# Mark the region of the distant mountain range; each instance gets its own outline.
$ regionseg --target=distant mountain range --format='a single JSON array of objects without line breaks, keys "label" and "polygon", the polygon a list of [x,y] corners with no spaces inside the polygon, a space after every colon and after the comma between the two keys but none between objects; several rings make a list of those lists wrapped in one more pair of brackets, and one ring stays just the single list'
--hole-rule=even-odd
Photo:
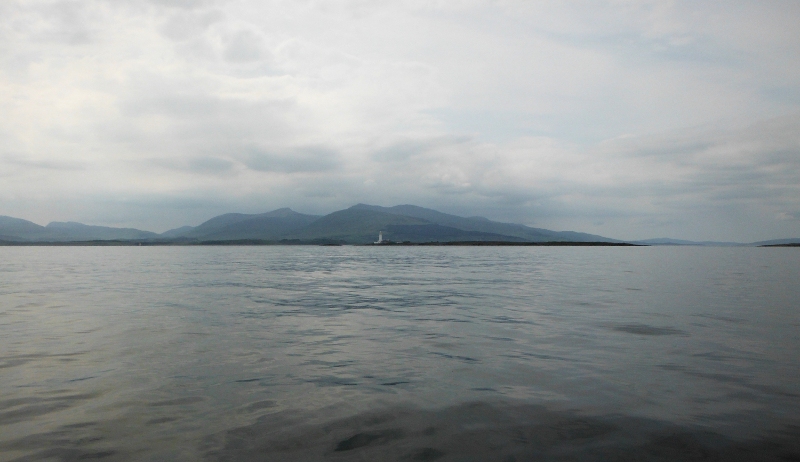
[{"label": "distant mountain range", "polygon": [[[42,226],[22,219],[0,216],[0,240],[9,243],[109,241],[131,241],[161,243],[231,243],[235,242],[266,243],[324,243],[363,244],[375,241],[380,231],[385,241],[420,243],[429,242],[488,241],[517,242],[594,242],[617,243],[621,241],[596,235],[570,231],[555,231],[516,224],[496,222],[483,217],[462,217],[412,205],[401,205],[390,207],[360,204],[323,216],[303,214],[284,208],[261,214],[230,213],[215,217],[197,226],[183,226],[160,234],[136,229],[93,226],[72,222],[55,222]],[[703,243],[662,238],[635,242],[652,245],[745,245],[736,243],[707,242]],[[800,239],[784,239],[747,245],[794,243]]]},{"label": "distant mountain range", "polygon": [[98,226],[92,226],[74,222],[52,222],[45,227],[26,220],[4,216],[0,216],[0,240],[9,241],[61,242],[66,241],[111,240],[139,240],[156,239],[161,237],[156,233],[129,228],[117,228]]}]

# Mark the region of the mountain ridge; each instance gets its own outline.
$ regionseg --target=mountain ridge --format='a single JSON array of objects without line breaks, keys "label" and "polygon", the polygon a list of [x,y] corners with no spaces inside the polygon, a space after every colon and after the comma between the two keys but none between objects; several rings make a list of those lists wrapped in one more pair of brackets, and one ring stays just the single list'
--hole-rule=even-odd
[{"label": "mountain ridge", "polygon": [[81,241],[119,239],[131,240],[136,239],[152,239],[158,237],[157,233],[130,228],[118,228],[88,225],[75,222],[51,222],[44,226],[22,219],[0,215],[0,235],[3,240],[14,242],[18,241],[25,242],[61,242],[75,240]]},{"label": "mountain ridge", "polygon": [[542,242],[556,240],[574,241],[621,242],[621,241],[596,235],[571,231],[554,231],[538,228],[534,228],[519,224],[496,222],[483,217],[475,217],[465,218],[413,205],[407,204],[390,207],[385,207],[362,204],[355,204],[352,208],[376,210],[424,219],[433,223],[445,226],[449,226],[467,231],[474,231],[514,237],[533,242]]},{"label": "mountain ridge", "polygon": [[[294,243],[320,243],[367,244],[376,240],[380,231],[386,241],[415,243],[438,242],[507,242],[511,243],[582,242],[621,243],[625,241],[574,231],[555,231],[518,224],[498,222],[480,216],[462,217],[410,204],[386,207],[361,203],[323,216],[299,213],[287,207],[257,214],[227,213],[213,217],[196,226],[184,226],[159,233],[136,229],[88,225],[76,222],[52,222],[44,226],[19,218],[0,216],[0,241],[10,243],[52,243],[105,241],[167,243]],[[799,243],[800,238],[778,239],[748,243],[704,241],[700,242],[665,238],[628,241],[635,244],[654,245],[747,246]]]},{"label": "mountain ridge", "polygon": [[275,238],[296,231],[310,224],[320,218],[319,216],[302,214],[287,208],[282,208],[268,212],[259,214],[250,214],[230,213],[211,218],[185,233],[177,233],[170,237],[197,238],[211,240],[235,240],[244,239]]}]

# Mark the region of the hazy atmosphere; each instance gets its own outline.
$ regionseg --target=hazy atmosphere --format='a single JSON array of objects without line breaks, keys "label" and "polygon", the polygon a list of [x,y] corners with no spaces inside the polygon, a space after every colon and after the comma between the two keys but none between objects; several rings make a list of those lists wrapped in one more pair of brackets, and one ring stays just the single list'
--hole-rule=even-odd
[{"label": "hazy atmosphere", "polygon": [[281,1],[149,0],[0,1],[0,214],[43,223],[71,220],[96,225],[135,227],[159,232],[182,225],[194,225],[223,212],[257,213],[284,207],[320,215],[361,202],[379,205],[414,204],[464,216],[474,215],[550,229],[582,231],[620,239],[671,238],[750,241],[800,236],[800,3],[795,1],[727,2],[653,1]]}]

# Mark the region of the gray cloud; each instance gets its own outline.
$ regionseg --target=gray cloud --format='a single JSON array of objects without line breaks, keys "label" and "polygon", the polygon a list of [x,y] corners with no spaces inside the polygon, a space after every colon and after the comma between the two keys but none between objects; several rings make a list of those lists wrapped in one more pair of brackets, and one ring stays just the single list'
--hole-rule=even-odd
[{"label": "gray cloud", "polygon": [[150,159],[149,163],[160,167],[182,171],[190,173],[221,175],[230,174],[235,166],[234,162],[225,158],[209,156],[198,156],[185,159],[168,159],[158,158]]},{"label": "gray cloud", "polygon": [[202,35],[207,31],[208,27],[224,19],[224,13],[219,10],[212,10],[208,11],[199,11],[177,12],[172,14],[161,26],[160,31],[163,35],[173,40],[182,41],[197,37]]},{"label": "gray cloud", "polygon": [[792,2],[739,3],[734,7],[685,1],[453,2],[275,2],[198,0],[12,1],[0,2],[0,153],[0,177],[0,213],[39,221],[72,220],[160,229],[195,223],[225,210],[258,211],[285,206],[320,214],[358,202],[415,203],[456,213],[629,238],[669,235],[676,238],[753,240],[799,235],[800,134],[800,8]]},{"label": "gray cloud", "polygon": [[21,155],[7,154],[0,157],[3,163],[20,167],[27,168],[62,171],[77,170],[82,170],[87,167],[84,163],[66,160],[52,160],[48,159],[40,160]]},{"label": "gray cloud", "polygon": [[317,146],[301,147],[278,149],[250,148],[238,155],[242,163],[253,170],[267,172],[283,172],[287,173],[308,172],[322,172],[336,169],[339,165],[339,156],[337,152],[328,148]]},{"label": "gray cloud", "polygon": [[[169,7],[183,9],[194,9],[207,6],[212,5],[219,2],[216,0],[145,0],[152,4]],[[113,1],[115,0],[108,0]]]},{"label": "gray cloud", "polygon": [[449,147],[456,146],[463,143],[468,143],[471,141],[469,137],[454,137],[441,137],[426,139],[407,139],[396,141],[387,146],[375,150],[371,157],[378,162],[408,162],[421,155],[432,151],[440,147]]},{"label": "gray cloud", "polygon": [[84,45],[90,43],[93,38],[93,24],[96,18],[91,9],[86,6],[84,2],[74,1],[58,1],[43,5],[36,5],[30,6],[18,3],[14,5],[16,10],[15,15],[20,15],[22,20],[15,21],[15,26],[27,31],[30,38],[36,41],[73,45]]},{"label": "gray cloud", "polygon": [[255,32],[248,30],[240,30],[233,34],[227,42],[223,55],[226,60],[233,62],[249,62],[261,60],[265,57],[265,52],[261,37]]}]

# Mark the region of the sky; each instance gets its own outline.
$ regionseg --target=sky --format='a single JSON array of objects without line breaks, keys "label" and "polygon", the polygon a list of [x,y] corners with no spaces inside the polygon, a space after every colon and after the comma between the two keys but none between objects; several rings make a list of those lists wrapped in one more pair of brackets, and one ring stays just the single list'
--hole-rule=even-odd
[{"label": "sky", "polygon": [[414,204],[464,216],[480,216],[555,230],[576,230],[620,239],[671,238],[746,242],[800,236],[800,1],[496,0],[343,0],[339,1],[201,0],[3,0],[0,4],[0,213],[37,222],[68,221],[160,231],[199,223],[225,212],[261,213],[286,206],[303,213],[324,214],[360,203],[383,205]]}]

